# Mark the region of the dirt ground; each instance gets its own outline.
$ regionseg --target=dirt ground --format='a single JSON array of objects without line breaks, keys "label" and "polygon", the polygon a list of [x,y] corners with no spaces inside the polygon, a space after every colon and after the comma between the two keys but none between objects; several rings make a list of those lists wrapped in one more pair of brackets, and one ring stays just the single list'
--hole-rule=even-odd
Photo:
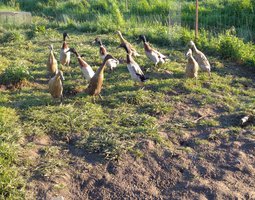
[{"label": "dirt ground", "polygon": [[[30,177],[31,189],[36,189],[37,199],[53,199],[57,197],[64,197],[64,199],[73,199],[77,200],[90,199],[182,199],[255,199],[255,132],[243,129],[239,135],[228,139],[213,137],[207,142],[197,144],[197,138],[206,138],[213,130],[202,129],[200,130],[188,130],[187,134],[177,137],[168,132],[162,131],[162,135],[168,139],[174,141],[172,148],[174,151],[167,148],[163,148],[149,140],[144,140],[139,143],[143,155],[139,158],[129,154],[123,155],[119,161],[106,161],[97,154],[89,154],[82,150],[75,147],[75,140],[79,139],[78,136],[73,138],[67,143],[59,141],[53,138],[33,138],[36,145],[33,153],[29,152],[35,160],[40,157],[40,147],[45,146],[62,146],[61,154],[63,159],[68,160],[68,165],[64,166],[63,170],[48,178]],[[164,117],[161,122],[162,123],[167,120],[173,120],[168,117]],[[179,114],[183,111],[180,106]],[[213,111],[207,111],[212,115]],[[56,185],[60,185],[59,189]]]},{"label": "dirt ground", "polygon": [[[35,170],[45,162],[45,152],[41,150],[48,147],[59,147],[59,160],[64,160],[65,165],[57,161],[55,166],[59,166],[60,171],[55,171],[49,176],[42,176],[35,174],[29,178],[27,192],[28,199],[35,194],[37,199],[54,200],[61,199],[70,200],[101,199],[105,200],[122,199],[162,199],[166,200],[175,199],[195,199],[199,200],[212,199],[241,199],[250,200],[255,199],[255,143],[254,120],[246,127],[239,126],[240,116],[232,115],[225,115],[222,109],[211,105],[199,108],[191,115],[189,110],[197,104],[192,100],[186,99],[186,101],[178,103],[174,113],[159,118],[160,134],[166,140],[171,141],[171,147],[163,147],[150,140],[143,140],[139,141],[140,156],[126,153],[117,161],[110,161],[106,160],[98,154],[90,154],[82,149],[77,148],[75,144],[79,138],[78,134],[67,140],[58,138],[42,137],[28,138],[27,141],[35,144],[27,154],[34,163]],[[211,119],[218,117],[221,125],[217,127],[199,126],[184,128],[181,134],[176,134],[170,129],[165,127],[165,124],[176,124],[183,119],[193,122],[195,125],[204,119]],[[226,124],[239,127],[237,133],[228,132]]]}]

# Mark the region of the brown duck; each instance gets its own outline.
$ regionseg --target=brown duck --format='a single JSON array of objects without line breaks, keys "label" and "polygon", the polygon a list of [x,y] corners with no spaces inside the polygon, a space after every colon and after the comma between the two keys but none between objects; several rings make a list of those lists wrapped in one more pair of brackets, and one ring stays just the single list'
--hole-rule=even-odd
[{"label": "brown duck", "polygon": [[93,96],[93,102],[95,102],[95,96],[99,96],[101,100],[102,98],[100,94],[102,88],[104,76],[104,70],[106,66],[106,62],[110,59],[114,59],[113,58],[112,56],[108,54],[105,58],[102,64],[96,72],[94,76],[91,79],[89,85],[85,91],[87,93],[92,96]]},{"label": "brown duck", "polygon": [[55,76],[50,79],[48,84],[49,86],[49,91],[51,95],[53,98],[54,99],[60,98],[61,102],[62,105],[63,99],[63,83],[64,79],[63,72],[59,70],[57,72],[56,70]]},{"label": "brown duck", "polygon": [[58,71],[58,64],[56,59],[54,55],[53,49],[53,45],[51,45],[49,46],[50,52],[50,53],[48,57],[47,65],[48,71],[50,75],[55,75],[56,71]]},{"label": "brown duck", "polygon": [[122,35],[123,34],[119,31],[117,31],[117,33],[120,39],[121,44],[125,43],[124,44],[128,47],[126,48],[130,49],[131,53],[131,56],[137,57],[140,56],[140,55],[132,45],[126,40],[124,38]]}]

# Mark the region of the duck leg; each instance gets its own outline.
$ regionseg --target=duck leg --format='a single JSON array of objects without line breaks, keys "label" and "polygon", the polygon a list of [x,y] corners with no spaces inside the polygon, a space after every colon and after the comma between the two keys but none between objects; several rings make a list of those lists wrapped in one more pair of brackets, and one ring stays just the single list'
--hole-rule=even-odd
[{"label": "duck leg", "polygon": [[211,73],[212,72],[208,71],[209,77],[212,78]]},{"label": "duck leg", "polygon": [[95,96],[93,95],[92,97],[92,101],[95,105],[96,100],[95,102]]},{"label": "duck leg", "polygon": [[143,82],[140,83],[141,90],[143,90],[145,87]]},{"label": "duck leg", "polygon": [[102,99],[103,101],[103,98],[99,93],[98,95],[101,101]]},{"label": "duck leg", "polygon": [[63,101],[63,95],[61,95],[60,100],[60,107],[62,105]]}]

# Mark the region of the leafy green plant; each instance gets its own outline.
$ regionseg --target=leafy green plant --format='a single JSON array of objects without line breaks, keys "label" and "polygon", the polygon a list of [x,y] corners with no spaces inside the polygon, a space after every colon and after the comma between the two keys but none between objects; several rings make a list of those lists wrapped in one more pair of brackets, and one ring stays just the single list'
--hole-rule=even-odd
[{"label": "leafy green plant", "polygon": [[23,35],[19,32],[14,30],[15,31],[8,31],[4,33],[0,36],[0,42],[3,43],[8,43],[22,41],[24,39]]},{"label": "leafy green plant", "polygon": [[23,66],[19,66],[15,67],[16,66],[11,66],[7,68],[6,68],[2,74],[1,73],[0,79],[0,83],[3,84],[7,85],[10,84],[14,84],[14,85],[26,80],[29,80],[33,78],[28,69],[29,68],[27,68]]}]

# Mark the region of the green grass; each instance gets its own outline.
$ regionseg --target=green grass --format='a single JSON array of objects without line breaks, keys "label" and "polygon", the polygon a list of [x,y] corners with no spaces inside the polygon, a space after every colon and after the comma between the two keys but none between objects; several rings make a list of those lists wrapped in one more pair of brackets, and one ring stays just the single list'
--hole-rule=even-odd
[{"label": "green grass", "polygon": [[[237,137],[241,130],[238,126],[238,119],[245,114],[254,114],[254,78],[248,73],[254,69],[255,60],[253,44],[245,42],[231,29],[222,32],[218,35],[207,30],[202,30],[197,46],[205,52],[212,64],[212,79],[205,73],[199,73],[198,86],[195,85],[195,80],[184,78],[186,61],[185,55],[187,42],[193,38],[193,31],[186,27],[174,26],[170,28],[161,23],[155,23],[155,27],[148,30],[148,26],[151,22],[143,22],[138,29],[136,20],[143,20],[141,16],[154,16],[164,6],[163,1],[152,2],[142,1],[136,6],[128,7],[128,11],[138,14],[138,18],[131,17],[130,21],[126,20],[128,14],[119,12],[126,9],[125,4],[119,4],[119,9],[112,13],[105,1],[82,1],[81,4],[77,1],[66,2],[48,1],[44,5],[38,1],[33,6],[37,15],[42,7],[44,13],[50,13],[49,18],[33,17],[33,25],[23,27],[1,27],[0,32],[1,47],[0,80],[1,87],[0,92],[0,167],[0,199],[24,199],[26,191],[36,187],[32,181],[37,177],[36,181],[50,181],[56,176],[61,176],[61,172],[67,169],[74,155],[70,155],[69,148],[83,151],[86,156],[91,154],[111,160],[123,159],[124,154],[130,154],[141,159],[146,153],[140,147],[143,141],[150,141],[159,149],[180,150],[187,153],[196,151],[191,147],[180,146],[176,149],[175,143],[190,136],[191,131],[199,131],[205,134],[203,138],[196,136],[192,139],[195,146],[207,145],[216,140],[228,140],[232,137]],[[102,61],[99,57],[98,47],[91,45],[95,37],[100,35],[109,52],[118,58],[126,59],[125,50],[116,50],[119,40],[114,33],[119,27],[127,38],[143,56],[135,59],[144,70],[154,65],[144,56],[142,45],[134,43],[140,33],[146,33],[150,42],[159,50],[170,57],[170,62],[163,65],[161,71],[151,71],[145,73],[149,78],[143,91],[135,87],[126,68],[126,64],[121,64],[113,73],[106,69],[104,85],[102,92],[103,100],[98,100],[96,104],[92,104],[92,99],[82,91],[86,88],[87,84],[82,77],[77,61],[73,55],[71,67],[60,67],[64,72],[65,77],[64,88],[64,102],[61,107],[53,102],[48,91],[48,80],[46,66],[49,43],[54,45],[56,58],[58,59],[62,40],[62,32],[67,31],[71,37],[68,41],[70,47],[75,47],[81,54],[85,54],[85,60],[96,70]],[[82,9],[88,9],[84,14],[88,14],[89,10],[97,14],[97,22],[79,19]],[[63,16],[58,19],[56,15],[60,12],[68,10],[71,3],[75,13],[71,16]],[[20,83],[25,82],[21,87],[4,89],[4,85]],[[34,159],[25,157],[22,152],[33,152],[38,156]],[[33,1],[29,1],[25,6],[20,0],[20,7],[29,10]],[[247,129],[254,131],[254,126],[250,125]],[[65,186],[56,184],[56,190]],[[111,1],[111,6],[116,6],[116,1]],[[45,144],[40,144],[40,140],[46,140]],[[130,27],[135,24],[135,28],[124,28],[124,26]],[[161,134],[163,130],[169,138]],[[118,23],[112,24],[116,17]],[[202,113],[204,117],[197,121]],[[54,5],[58,9],[53,12]],[[98,15],[98,9],[103,12]]]}]

